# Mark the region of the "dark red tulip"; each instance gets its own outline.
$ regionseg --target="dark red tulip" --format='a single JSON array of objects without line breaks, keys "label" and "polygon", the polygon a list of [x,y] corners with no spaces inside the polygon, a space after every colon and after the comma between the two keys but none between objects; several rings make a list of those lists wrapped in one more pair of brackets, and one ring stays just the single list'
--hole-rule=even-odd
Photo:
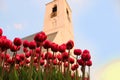
[{"label": "dark red tulip", "polygon": [[53,65],[57,65],[57,60],[55,58],[53,61]]},{"label": "dark red tulip", "polygon": [[74,63],[74,59],[70,57],[69,60],[72,65]]},{"label": "dark red tulip", "polygon": [[78,67],[80,66],[78,64],[74,64],[76,70]]},{"label": "dark red tulip", "polygon": [[64,62],[64,67],[68,67],[68,62]]},{"label": "dark red tulip", "polygon": [[53,56],[52,53],[49,52],[45,54],[45,59],[52,59]]},{"label": "dark red tulip", "polygon": [[13,64],[13,60],[9,58],[8,60],[7,58],[7,63],[12,64]]},{"label": "dark red tulip", "polygon": [[25,48],[24,46],[23,50],[26,54],[28,52],[28,48]]},{"label": "dark red tulip", "polygon": [[11,58],[10,57],[10,54],[6,54],[5,57],[7,59]]},{"label": "dark red tulip", "polygon": [[22,60],[26,59],[25,58],[25,56],[22,52],[22,54],[19,54],[19,56],[21,59]]},{"label": "dark red tulip", "polygon": [[15,59],[16,57],[16,62],[18,65],[21,60],[20,56],[18,55],[16,55]]},{"label": "dark red tulip", "polygon": [[36,53],[40,53],[40,48],[38,48],[40,47],[36,48]]},{"label": "dark red tulip", "polygon": [[43,59],[40,60],[40,65],[43,66],[44,64],[45,63]]},{"label": "dark red tulip", "polygon": [[30,60],[28,59],[25,60],[27,65],[28,64],[30,63]]},{"label": "dark red tulip", "polygon": [[51,49],[53,52],[57,52],[58,50],[58,44],[54,43],[51,44]]},{"label": "dark red tulip", "polygon": [[89,51],[88,50],[84,50],[82,55],[81,56],[82,60],[85,61],[89,61],[91,57]]},{"label": "dark red tulip", "polygon": [[74,46],[74,42],[71,40],[69,40],[66,44],[66,48],[69,50],[73,48]]},{"label": "dark red tulip", "polygon": [[36,34],[34,38],[35,41],[37,42],[41,42],[45,41],[47,37],[45,33],[44,32],[40,32]]},{"label": "dark red tulip", "polygon": [[88,66],[92,66],[92,61],[90,60],[86,62],[87,67]]},{"label": "dark red tulip", "polygon": [[38,59],[36,58],[34,58],[34,63],[37,63],[38,61]]},{"label": "dark red tulip", "polygon": [[66,48],[66,44],[63,44],[59,46],[59,52],[62,52],[60,53],[65,52]]},{"label": "dark red tulip", "polygon": [[63,60],[68,60],[69,54],[67,52],[63,52],[62,55]]},{"label": "dark red tulip", "polygon": [[43,44],[43,46],[46,50],[47,49],[51,47],[51,42],[49,40],[45,40]]},{"label": "dark red tulip", "polygon": [[11,45],[10,49],[12,52],[16,52],[17,50],[17,46],[13,45]]},{"label": "dark red tulip", "polygon": [[32,55],[30,54],[32,53],[28,52],[25,54],[26,58],[28,58]]},{"label": "dark red tulip", "polygon": [[0,46],[3,51],[7,49],[9,49],[12,44],[12,42],[8,39],[4,38],[0,38]]},{"label": "dark red tulip", "polygon": [[29,47],[29,42],[26,40],[23,41],[23,45],[26,49],[26,47]]},{"label": "dark red tulip", "polygon": [[79,49],[74,49],[74,54],[78,56],[81,55],[82,51]]},{"label": "dark red tulip", "polygon": [[78,59],[77,61],[79,65],[84,66],[85,64],[85,63],[82,59]]},{"label": "dark red tulip", "polygon": [[73,65],[72,64],[71,69],[72,71],[76,70],[75,66]]},{"label": "dark red tulip", "polygon": [[13,42],[15,44],[13,45],[20,46],[22,44],[22,40],[21,39],[16,37]]},{"label": "dark red tulip", "polygon": [[29,48],[31,49],[35,49],[36,47],[36,42],[35,41],[31,41],[29,44]]},{"label": "dark red tulip", "polygon": [[57,57],[60,62],[62,59],[62,55],[60,54],[58,54]]},{"label": "dark red tulip", "polygon": [[0,27],[0,36],[2,36],[3,32],[3,31]]}]

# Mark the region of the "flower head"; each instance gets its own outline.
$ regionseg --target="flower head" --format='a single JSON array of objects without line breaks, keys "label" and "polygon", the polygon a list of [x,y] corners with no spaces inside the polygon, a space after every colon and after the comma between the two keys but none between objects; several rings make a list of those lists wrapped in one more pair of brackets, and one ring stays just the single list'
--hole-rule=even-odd
[{"label": "flower head", "polygon": [[21,39],[16,37],[13,42],[15,44],[13,45],[20,46],[22,44],[22,40]]},{"label": "flower head", "polygon": [[71,40],[69,40],[66,44],[67,49],[69,50],[73,48],[74,46],[74,42]]}]

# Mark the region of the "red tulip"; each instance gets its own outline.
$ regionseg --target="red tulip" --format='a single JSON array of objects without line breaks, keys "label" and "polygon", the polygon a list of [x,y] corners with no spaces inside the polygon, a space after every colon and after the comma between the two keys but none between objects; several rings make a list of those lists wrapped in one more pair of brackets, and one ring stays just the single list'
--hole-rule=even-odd
[{"label": "red tulip", "polygon": [[25,60],[27,65],[28,64],[30,63],[30,60],[28,59]]},{"label": "red tulip", "polygon": [[24,60],[25,59],[25,55],[24,54],[20,54],[19,57],[22,59],[20,60]]},{"label": "red tulip", "polygon": [[91,57],[89,51],[88,50],[84,50],[82,56],[81,54],[81,58],[84,60],[82,61],[89,61]]},{"label": "red tulip", "polygon": [[68,50],[73,48],[74,46],[74,42],[71,40],[70,40],[66,43],[66,47]]},{"label": "red tulip", "polygon": [[54,66],[55,65],[57,65],[57,60],[55,58],[53,61]]},{"label": "red tulip", "polygon": [[6,54],[5,58],[8,59],[10,58],[10,54]]},{"label": "red tulip", "polygon": [[71,69],[72,71],[76,70],[75,66],[73,65],[72,64]]},{"label": "red tulip", "polygon": [[51,42],[49,40],[45,40],[43,44],[43,46],[46,50],[47,49],[51,47]]},{"label": "red tulip", "polygon": [[9,58],[8,60],[7,58],[7,63],[12,64],[13,64],[13,60]]},{"label": "red tulip", "polygon": [[45,33],[43,32],[39,32],[39,33],[35,35],[34,40],[37,42],[41,42],[45,41],[47,37]]},{"label": "red tulip", "polygon": [[74,59],[70,57],[69,60],[72,65],[74,63]]},{"label": "red tulip", "polygon": [[0,27],[0,36],[2,36],[3,32],[3,31]]},{"label": "red tulip", "polygon": [[32,53],[28,52],[25,54],[26,58],[28,58],[32,55],[30,54]]},{"label": "red tulip", "polygon": [[15,44],[13,45],[20,46],[22,44],[22,40],[21,39],[16,37],[13,42]]},{"label": "red tulip", "polygon": [[53,56],[52,53],[49,52],[45,54],[45,59],[52,59]]},{"label": "red tulip", "polygon": [[62,55],[63,60],[68,60],[69,54],[67,52],[63,52]]},{"label": "red tulip", "polygon": [[23,45],[26,49],[26,47],[29,47],[29,42],[26,40],[23,41]]},{"label": "red tulip", "polygon": [[41,59],[40,61],[40,65],[43,66],[45,62],[43,62],[45,61]]},{"label": "red tulip", "polygon": [[68,67],[68,62],[64,62],[64,67]]},{"label": "red tulip", "polygon": [[60,54],[58,54],[57,57],[60,62],[62,59],[62,55]]},{"label": "red tulip", "polygon": [[3,51],[7,49],[9,49],[12,44],[12,42],[8,39],[4,38],[0,38],[0,46]]},{"label": "red tulip", "polygon": [[78,64],[74,64],[76,70],[78,67],[80,66]]},{"label": "red tulip", "polygon": [[18,55],[16,55],[16,62],[18,65],[21,60],[20,56]]},{"label": "red tulip", "polygon": [[29,48],[31,49],[35,49],[36,47],[36,42],[35,41],[31,41],[29,44]]},{"label": "red tulip", "polygon": [[34,58],[34,63],[37,63],[38,61],[38,59],[36,58]]},{"label": "red tulip", "polygon": [[66,44],[63,44],[59,46],[59,52],[62,52],[60,53],[65,52],[66,48]]},{"label": "red tulip", "polygon": [[58,50],[58,44],[54,43],[51,44],[51,49],[53,52],[57,52]]},{"label": "red tulip", "polygon": [[40,53],[40,48],[38,48],[40,47],[36,48],[36,53]]},{"label": "red tulip", "polygon": [[16,52],[18,50],[17,47],[18,46],[12,45],[11,45],[10,49],[12,52]]},{"label": "red tulip", "polygon": [[81,55],[82,51],[79,49],[74,49],[74,54],[78,56]]},{"label": "red tulip", "polygon": [[77,61],[79,65],[84,66],[85,64],[85,63],[82,59],[78,59]]},{"label": "red tulip", "polygon": [[86,62],[87,67],[88,66],[91,66],[92,65],[92,61],[90,60]]},{"label": "red tulip", "polygon": [[25,48],[24,46],[23,50],[26,54],[28,52],[28,48]]}]

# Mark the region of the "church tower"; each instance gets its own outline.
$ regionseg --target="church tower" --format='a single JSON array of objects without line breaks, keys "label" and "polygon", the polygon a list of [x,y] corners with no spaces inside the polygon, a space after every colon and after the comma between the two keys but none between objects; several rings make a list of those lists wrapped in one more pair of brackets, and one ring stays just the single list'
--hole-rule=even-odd
[{"label": "church tower", "polygon": [[69,40],[74,40],[73,30],[72,23],[72,12],[66,0],[53,0],[53,1],[46,4],[46,10],[44,20],[43,31],[47,34],[48,38],[48,40],[52,41],[59,44],[65,43]]}]

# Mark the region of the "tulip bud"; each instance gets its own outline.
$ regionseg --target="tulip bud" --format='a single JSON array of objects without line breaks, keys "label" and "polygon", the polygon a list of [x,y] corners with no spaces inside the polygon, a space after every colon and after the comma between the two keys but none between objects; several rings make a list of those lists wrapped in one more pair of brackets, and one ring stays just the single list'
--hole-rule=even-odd
[{"label": "tulip bud", "polygon": [[15,44],[13,45],[20,46],[22,43],[21,39],[16,37],[13,42]]},{"label": "tulip bud", "polygon": [[66,44],[66,46],[68,50],[73,48],[74,46],[74,42],[71,40],[69,40]]}]

